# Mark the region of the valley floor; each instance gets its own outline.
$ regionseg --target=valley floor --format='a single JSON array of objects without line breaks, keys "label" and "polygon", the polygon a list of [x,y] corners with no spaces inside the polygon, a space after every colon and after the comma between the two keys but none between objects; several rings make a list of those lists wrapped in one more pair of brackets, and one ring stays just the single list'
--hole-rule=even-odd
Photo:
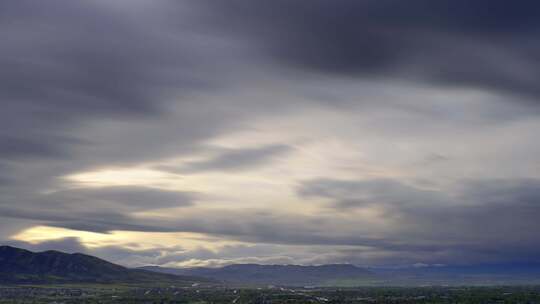
[{"label": "valley floor", "polygon": [[540,286],[486,287],[402,287],[330,288],[289,288],[273,287],[254,289],[237,289],[221,287],[204,288],[167,286],[153,287],[117,285],[65,285],[63,286],[8,286],[0,287],[0,303],[26,303],[30,304],[53,303],[57,304],[94,303],[211,303],[217,304],[222,303],[245,304],[250,303],[270,304],[285,303],[355,303],[540,303]]}]

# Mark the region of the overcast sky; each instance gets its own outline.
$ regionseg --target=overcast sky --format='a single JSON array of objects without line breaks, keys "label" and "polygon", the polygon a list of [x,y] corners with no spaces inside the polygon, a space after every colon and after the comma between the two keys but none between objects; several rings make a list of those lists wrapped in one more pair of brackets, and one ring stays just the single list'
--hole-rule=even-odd
[{"label": "overcast sky", "polygon": [[291,264],[351,263],[363,266],[447,265],[540,262],[540,1],[470,0],[96,0],[0,1],[0,242],[35,250],[51,249],[89,253],[124,265],[213,266],[245,262]]}]

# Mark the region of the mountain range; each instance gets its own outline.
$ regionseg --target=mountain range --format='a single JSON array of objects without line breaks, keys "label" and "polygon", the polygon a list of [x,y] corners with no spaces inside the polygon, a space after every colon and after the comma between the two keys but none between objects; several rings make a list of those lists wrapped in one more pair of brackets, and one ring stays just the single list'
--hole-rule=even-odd
[{"label": "mountain range", "polygon": [[536,263],[507,263],[491,264],[483,263],[485,264],[465,265],[443,265],[399,268],[395,269],[385,268],[372,269],[381,280],[383,284],[415,286],[422,285],[536,285],[540,284],[540,264]]},{"label": "mountain range", "polygon": [[397,268],[364,268],[349,264],[334,264],[314,266],[286,265],[235,264],[217,268],[196,267],[192,268],[170,268],[155,266],[147,266],[135,269],[127,268],[89,255],[78,253],[71,254],[55,251],[34,252],[9,246],[0,246],[0,284],[46,284],[69,283],[104,283],[159,284],[164,283],[179,286],[190,286],[194,284],[258,286],[274,285],[283,286],[356,286],[375,285],[392,286],[403,285],[407,286],[430,285],[509,285],[540,284],[540,264],[529,263],[515,264],[491,264],[460,266],[449,266],[445,265]]},{"label": "mountain range", "polygon": [[350,284],[363,285],[376,279],[375,274],[367,269],[358,267],[350,264],[334,264],[315,266],[287,265],[270,265],[248,264],[235,264],[217,268],[206,268],[202,267],[190,268],[167,268],[155,266],[150,266],[142,267],[141,269],[162,273],[180,275],[194,276],[215,279],[226,283],[248,285],[275,285],[298,286],[325,286]]},{"label": "mountain range", "polygon": [[166,268],[155,266],[147,266],[140,269],[170,274],[195,276],[215,279],[225,283],[245,285],[255,285],[318,286],[388,286],[461,285],[523,285],[540,284],[540,265],[532,263],[523,263],[521,264],[488,264],[466,265],[415,265],[407,267],[382,268],[378,267],[363,268],[348,264],[335,264],[315,266],[281,265],[235,264],[218,268]]},{"label": "mountain range", "polygon": [[70,254],[57,251],[34,252],[9,246],[0,246],[0,283],[7,284],[19,284],[30,283],[35,284],[50,283],[145,283],[168,282],[178,284],[189,284],[205,282],[212,282],[210,279],[159,273],[136,269],[131,269],[91,256],[79,253]]}]

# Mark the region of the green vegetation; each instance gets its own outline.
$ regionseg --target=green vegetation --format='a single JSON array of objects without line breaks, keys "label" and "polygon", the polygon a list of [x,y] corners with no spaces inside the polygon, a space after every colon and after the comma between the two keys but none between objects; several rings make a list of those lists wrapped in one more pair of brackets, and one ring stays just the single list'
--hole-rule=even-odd
[{"label": "green vegetation", "polygon": [[94,284],[90,285],[23,286],[8,286],[0,287],[0,304],[31,304],[58,303],[73,304],[77,303],[98,304],[158,303],[213,304],[229,303],[238,304],[271,304],[286,303],[290,304],[321,303],[335,304],[348,303],[451,303],[477,304],[484,303],[540,303],[540,287],[536,286],[492,287],[420,287],[416,288],[394,287],[333,288],[303,289],[277,288],[237,289],[221,287],[203,288],[192,287],[113,285],[102,285]]}]

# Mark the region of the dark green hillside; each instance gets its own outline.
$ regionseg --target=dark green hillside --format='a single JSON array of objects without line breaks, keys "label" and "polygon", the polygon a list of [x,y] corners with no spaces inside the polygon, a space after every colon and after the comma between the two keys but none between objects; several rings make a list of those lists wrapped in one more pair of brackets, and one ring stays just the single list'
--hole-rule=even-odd
[{"label": "dark green hillside", "polygon": [[12,283],[76,283],[80,282],[105,283],[149,283],[168,282],[181,283],[208,282],[208,279],[157,273],[138,269],[131,269],[88,255],[77,253],[71,254],[55,251],[48,251],[36,253],[27,250],[6,246],[0,246],[0,282],[5,284]]}]

